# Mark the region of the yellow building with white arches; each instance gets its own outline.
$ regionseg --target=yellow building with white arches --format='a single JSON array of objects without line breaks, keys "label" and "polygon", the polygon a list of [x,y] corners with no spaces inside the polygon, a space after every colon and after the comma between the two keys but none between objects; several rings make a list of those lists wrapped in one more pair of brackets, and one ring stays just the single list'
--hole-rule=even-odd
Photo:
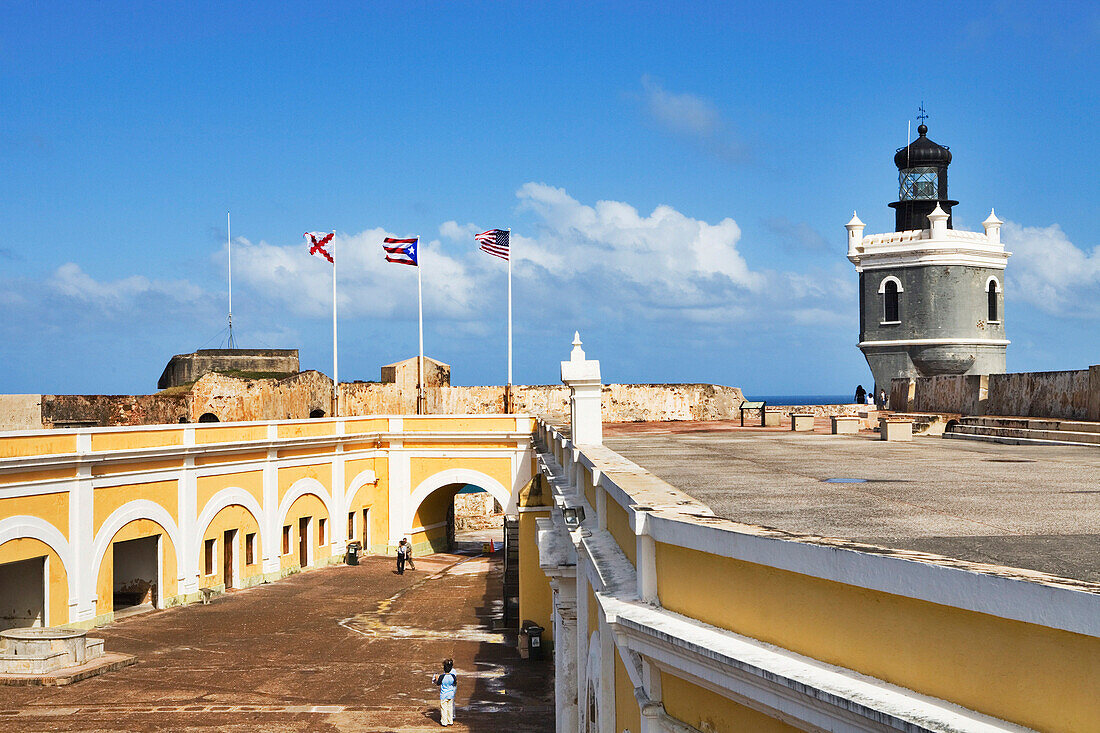
[{"label": "yellow building with white arches", "polygon": [[481,416],[386,416],[257,423],[157,426],[0,434],[0,616],[5,626],[92,626],[113,620],[116,604],[166,607],[199,600],[203,594],[275,580],[292,573],[342,560],[349,541],[359,541],[366,552],[387,553],[405,536],[419,553],[445,545],[449,513],[455,493],[469,483],[485,489],[514,516],[518,491],[533,477],[530,444],[533,422],[528,416]]}]

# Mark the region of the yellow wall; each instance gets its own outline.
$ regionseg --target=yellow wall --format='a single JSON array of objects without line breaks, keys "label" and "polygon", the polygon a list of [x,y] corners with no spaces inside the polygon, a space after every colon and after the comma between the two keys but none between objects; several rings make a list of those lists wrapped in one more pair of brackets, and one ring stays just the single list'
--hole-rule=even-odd
[{"label": "yellow wall", "polygon": [[241,426],[209,427],[195,425],[195,445],[204,445],[214,443],[251,441],[264,440],[267,436],[267,425]]},{"label": "yellow wall", "polygon": [[[446,522],[456,494],[464,485],[454,484],[437,489],[425,499],[416,510],[412,522],[412,527],[423,527],[441,522]],[[445,552],[449,550],[447,546],[447,527],[443,526],[415,533],[409,538],[415,553],[433,552]]]},{"label": "yellow wall", "polygon": [[539,555],[537,545],[537,530],[536,519],[550,516],[549,508],[547,511],[526,511],[519,514],[519,610],[521,627],[529,621],[533,621],[544,628],[543,639],[553,640],[553,625],[551,621],[552,603],[552,592],[548,579],[539,566]]},{"label": "yellow wall", "polygon": [[278,438],[315,437],[327,436],[335,434],[335,423],[326,421],[322,422],[315,421],[284,424],[278,424]]},{"label": "yellow wall", "polygon": [[593,484],[591,471],[587,468],[582,468],[581,472],[583,479],[584,493],[590,507],[595,511],[597,507],[597,499],[596,492],[602,490]]},{"label": "yellow wall", "polygon": [[[299,567],[299,519],[307,516],[311,517],[314,537],[313,558],[316,563],[330,556],[329,546],[318,547],[316,541],[318,539],[317,520],[322,517],[328,518],[327,510],[322,500],[314,494],[307,494],[298,498],[290,507],[286,517],[278,527],[277,545],[280,556],[280,568],[287,568]],[[291,526],[291,540],[288,554],[282,554],[282,528],[285,524]],[[329,530],[333,529],[330,522]]]},{"label": "yellow wall", "polygon": [[463,459],[460,464],[453,458],[414,457],[410,460],[410,477],[411,489],[415,490],[424,480],[442,471],[458,467],[483,473],[499,482],[505,487],[509,487],[511,482],[511,458],[471,458]]},{"label": "yellow wall", "polygon": [[103,523],[112,512],[129,502],[140,498],[155,502],[165,509],[178,524],[178,507],[177,480],[163,481],[98,488],[94,490],[93,529],[97,534]]},{"label": "yellow wall", "polygon": [[76,434],[65,434],[53,436],[7,437],[0,437],[0,458],[19,457],[52,454],[76,453]]},{"label": "yellow wall", "polygon": [[67,468],[41,470],[37,469],[24,471],[16,471],[0,475],[0,485],[6,484],[21,483],[55,480],[72,479],[76,477],[76,468]]},{"label": "yellow wall", "polygon": [[[257,520],[248,509],[239,505],[230,505],[219,511],[205,530],[202,541],[198,547],[199,567],[199,587],[212,587],[224,584],[224,532],[234,529],[238,530],[235,550],[239,575],[235,580],[235,585],[240,588],[242,581],[262,574],[263,539],[260,534]],[[216,552],[213,572],[210,576],[205,574],[205,542],[208,538],[216,540]],[[245,535],[249,533],[256,533],[254,561],[251,565],[246,565]]]},{"label": "yellow wall", "polygon": [[118,542],[160,535],[159,550],[161,558],[161,586],[158,590],[158,597],[163,600],[178,595],[177,551],[166,531],[157,523],[148,519],[138,519],[130,522],[122,527],[113,537],[102,558],[97,583],[97,597],[96,614],[100,615],[113,611],[113,545]]},{"label": "yellow wall", "polygon": [[634,689],[626,669],[619,655],[616,651],[614,660],[615,690],[615,730],[620,730],[628,729],[633,733],[641,730],[640,712],[637,700],[634,695]]},{"label": "yellow wall", "polygon": [[220,474],[213,476],[201,476],[196,481],[196,514],[201,514],[210,499],[218,492],[226,488],[233,487],[244,489],[256,499],[259,504],[263,505],[263,474],[262,470],[246,472]]},{"label": "yellow wall", "polygon": [[331,478],[331,463],[320,463],[311,465],[284,468],[278,469],[278,494],[280,502],[286,493],[294,483],[303,478],[311,478],[320,482],[326,489],[332,485]]},{"label": "yellow wall", "polygon": [[[389,520],[388,461],[371,458],[347,461],[345,465],[345,479],[348,489],[358,474],[367,469],[374,469],[377,484],[363,484],[349,502],[349,511],[357,511],[356,523],[359,534],[355,539],[361,539],[362,508],[370,508],[370,539],[373,546],[379,551],[385,551],[389,536]],[[343,530],[346,534],[346,514],[343,519]],[[371,548],[364,547],[363,552],[372,552]]]},{"label": "yellow wall", "polygon": [[783,722],[752,709],[738,704],[729,699],[666,672],[661,672],[662,697],[666,711],[672,717],[698,729],[738,733],[790,733],[800,730]]},{"label": "yellow wall", "polygon": [[1086,730],[1100,719],[1100,639],[851,586],[674,546],[657,543],[658,588],[663,605],[670,610],[837,665],[843,666],[932,696],[948,699],[975,710],[1043,730]]},{"label": "yellow wall", "polygon": [[433,431],[452,432],[515,431],[515,418],[493,417],[484,418],[470,417],[458,417],[442,416],[440,417],[405,417],[402,423],[403,431],[410,432]]},{"label": "yellow wall", "polygon": [[176,428],[161,430],[148,430],[109,432],[92,432],[91,437],[91,447],[92,451],[129,450],[156,447],[178,446],[182,444],[183,430]]},{"label": "yellow wall", "polygon": [[345,434],[363,433],[372,432],[384,432],[389,430],[389,418],[367,418],[365,419],[348,419],[345,423]]},{"label": "yellow wall", "polygon": [[34,538],[20,538],[5,542],[0,547],[0,565],[44,556],[48,557],[47,570],[49,578],[48,624],[52,626],[68,623],[68,575],[59,555],[48,545]]},{"label": "yellow wall", "polygon": [[628,558],[632,565],[636,565],[636,537],[629,525],[629,520],[625,509],[609,496],[606,501],[607,519],[607,529]]},{"label": "yellow wall", "polygon": [[0,499],[0,518],[19,515],[27,515],[37,517],[48,522],[58,529],[69,540],[69,493],[62,493],[42,494],[23,497],[12,497]]},{"label": "yellow wall", "polygon": [[250,451],[241,453],[225,453],[206,455],[200,455],[195,458],[195,465],[199,466],[214,465],[228,463],[239,463],[265,461],[267,455],[267,451]]},{"label": "yellow wall", "polygon": [[160,470],[182,468],[183,464],[182,458],[171,458],[159,460],[127,462],[123,463],[117,462],[103,463],[92,466],[92,476],[112,475],[124,473],[145,472]]}]

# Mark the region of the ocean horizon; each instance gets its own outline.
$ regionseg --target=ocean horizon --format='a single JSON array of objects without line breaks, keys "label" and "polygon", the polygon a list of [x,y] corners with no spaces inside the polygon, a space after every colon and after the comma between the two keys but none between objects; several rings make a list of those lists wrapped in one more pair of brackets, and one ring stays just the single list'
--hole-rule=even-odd
[{"label": "ocean horizon", "polygon": [[854,403],[854,395],[764,395],[760,396],[745,394],[745,398],[752,401],[764,401],[769,405],[837,405]]}]

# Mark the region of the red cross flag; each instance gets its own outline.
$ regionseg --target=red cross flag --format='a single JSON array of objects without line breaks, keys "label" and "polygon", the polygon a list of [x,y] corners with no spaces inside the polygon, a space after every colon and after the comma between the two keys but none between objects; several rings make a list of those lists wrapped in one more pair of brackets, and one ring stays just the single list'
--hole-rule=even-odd
[{"label": "red cross flag", "polygon": [[334,236],[334,232],[325,233],[315,232],[306,232],[303,236],[309,239],[311,244],[310,250],[310,254],[320,254],[331,263],[334,263],[333,258],[325,248],[332,240]]}]

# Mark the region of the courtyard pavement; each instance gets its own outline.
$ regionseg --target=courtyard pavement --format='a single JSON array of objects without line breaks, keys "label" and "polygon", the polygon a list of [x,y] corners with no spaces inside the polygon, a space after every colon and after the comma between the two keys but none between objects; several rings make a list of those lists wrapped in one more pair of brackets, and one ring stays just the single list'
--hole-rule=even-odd
[{"label": "courtyard pavement", "polygon": [[151,612],[93,630],[89,635],[106,638],[106,650],[137,655],[138,664],[64,687],[0,687],[0,731],[393,731],[403,733],[439,730],[438,689],[430,683],[444,657],[453,657],[459,678],[454,731],[544,733],[554,730],[552,662],[521,659],[514,635],[492,630],[500,609],[501,552],[490,557],[437,554],[415,559],[417,569],[397,576],[392,559],[365,556],[360,566],[335,566],[294,575],[281,581],[229,593],[209,603]]}]

